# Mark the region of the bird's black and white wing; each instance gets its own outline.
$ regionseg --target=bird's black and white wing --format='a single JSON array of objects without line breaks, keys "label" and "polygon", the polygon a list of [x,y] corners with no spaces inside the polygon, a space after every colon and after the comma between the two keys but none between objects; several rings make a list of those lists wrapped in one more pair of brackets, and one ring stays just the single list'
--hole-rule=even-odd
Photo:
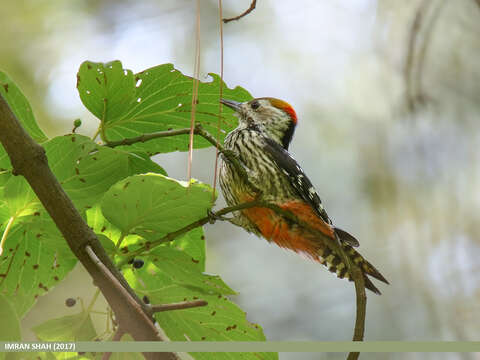
[{"label": "bird's black and white wing", "polygon": [[[281,146],[275,141],[265,137],[265,151],[268,152],[279,169],[289,178],[290,182],[299,196],[309,204],[310,204],[317,214],[328,224],[333,225],[332,221],[323,206],[320,198],[311,182],[295,159]],[[359,246],[358,241],[344,230],[334,227],[335,231],[341,240],[355,247]]]}]

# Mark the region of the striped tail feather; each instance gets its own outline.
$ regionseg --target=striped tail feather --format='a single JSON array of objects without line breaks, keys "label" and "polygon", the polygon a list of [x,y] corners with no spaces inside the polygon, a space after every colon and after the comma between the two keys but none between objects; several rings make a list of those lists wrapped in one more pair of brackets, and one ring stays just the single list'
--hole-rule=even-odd
[{"label": "striped tail feather", "polygon": [[[389,283],[382,274],[350,245],[342,243],[342,246],[346,255],[350,258],[352,262],[359,266],[364,276],[365,287],[375,293],[381,296],[381,293],[368,277],[371,276],[389,285]],[[340,278],[345,278],[351,281],[353,281],[347,267],[343,262],[340,256],[327,247],[323,251],[322,258],[318,260],[327,267],[329,271],[333,272]]]},{"label": "striped tail feather", "polygon": [[289,249],[306,256],[325,265],[331,272],[336,273],[339,278],[346,278],[352,281],[346,265],[338,254],[334,253],[328,246],[328,242],[338,240],[348,257],[359,266],[364,275],[365,287],[377,294],[381,294],[367,276],[371,276],[388,284],[388,282],[377,269],[361,256],[352,246],[359,246],[358,241],[350,234],[325,222],[313,211],[312,207],[302,201],[292,201],[279,206],[292,212],[301,220],[310,224],[318,230],[319,234],[313,234],[288,221],[271,209],[259,207],[249,208],[242,211],[242,215],[246,217],[251,226],[247,227],[243,223],[243,227],[259,235],[283,248]]}]

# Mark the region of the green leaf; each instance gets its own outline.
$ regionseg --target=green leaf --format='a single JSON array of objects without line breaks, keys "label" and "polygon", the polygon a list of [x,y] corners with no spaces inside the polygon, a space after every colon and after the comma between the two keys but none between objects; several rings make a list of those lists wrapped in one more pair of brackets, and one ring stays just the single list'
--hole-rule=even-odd
[{"label": "green leaf", "polygon": [[163,169],[155,163],[145,154],[132,153],[127,151],[100,146],[87,137],[79,135],[72,134],[66,136],[56,137],[45,144],[48,160],[52,170],[67,193],[79,210],[84,210],[93,206],[114,183],[130,175],[146,172],[154,172],[165,173]]},{"label": "green leaf", "polygon": [[19,319],[14,307],[7,297],[0,293],[0,319],[2,319],[2,326],[0,326],[0,341],[21,341],[21,335]]},{"label": "green leaf", "polygon": [[38,297],[44,294],[61,281],[77,262],[59,231],[43,209],[32,215],[21,218],[10,231],[6,239],[3,253],[0,257],[0,292],[15,299],[14,306],[18,315],[22,317],[33,305]]},{"label": "green leaf", "polygon": [[[10,210],[7,203],[4,200],[3,202],[0,198],[0,230],[3,230],[5,227],[7,223],[10,218]],[[0,189],[0,194],[2,193],[2,189]]]},{"label": "green leaf", "polygon": [[210,186],[193,180],[190,184],[156,174],[133,175],[112,186],[102,199],[102,212],[108,220],[126,234],[137,234],[148,240],[158,239],[166,234],[177,230],[205,216],[212,205],[212,190]]},{"label": "green leaf", "polygon": [[40,341],[93,341],[97,335],[91,319],[90,314],[83,311],[77,314],[65,316],[63,317],[49,320],[31,329]]},{"label": "green leaf", "polygon": [[166,246],[161,246],[151,251],[147,257],[155,266],[150,267],[149,262],[145,265],[150,275],[161,276],[172,283],[187,287],[195,290],[197,294],[208,294],[212,295],[219,294],[232,295],[236,293],[222,281],[218,275],[210,275],[202,273],[202,268],[201,264],[187,253],[183,251]]},{"label": "green leaf", "polygon": [[[171,276],[172,273],[179,274],[179,270],[169,270],[170,263],[165,265],[166,258],[159,261],[150,262],[140,269],[127,269],[124,273],[127,280],[138,293],[145,294],[152,304],[163,304],[200,299],[208,301],[208,306],[156,313],[155,316],[161,327],[172,341],[264,341],[265,337],[260,326],[248,322],[244,312],[227,298],[219,293],[213,294],[199,290],[201,286],[193,286],[181,283]],[[274,353],[254,353],[236,354],[192,353],[195,359],[277,359],[278,355]],[[184,266],[191,268],[185,260]]]},{"label": "green leaf", "polygon": [[[170,64],[159,65],[134,75],[131,70],[124,69],[120,61],[114,61],[106,64],[86,61],[81,65],[77,77],[77,86],[82,103],[101,121],[106,138],[111,141],[172,129],[181,129],[190,127],[193,78],[184,75]],[[209,82],[199,82],[198,93],[198,104],[196,108],[196,122],[201,124],[208,131],[213,134],[217,134],[219,104],[220,80],[219,75],[209,74],[213,80]],[[129,148],[145,151],[149,154],[176,151],[187,151],[189,142],[188,135],[183,135],[152,140],[144,143],[137,143]],[[234,129],[238,123],[231,110],[224,107],[222,116],[220,142],[223,142],[225,134]],[[253,98],[246,90],[240,87],[230,89],[223,83],[223,97],[234,100],[245,101]],[[195,136],[194,147],[199,148],[211,146],[205,139]]]},{"label": "green leaf", "polygon": [[164,245],[165,246],[169,246],[181,250],[187,254],[191,257],[192,261],[198,264],[198,268],[201,272],[205,271],[205,238],[203,228],[199,227],[176,239],[171,242]]},{"label": "green leaf", "polygon": [[111,239],[106,236],[102,234],[96,234],[98,239],[100,242],[105,251],[109,256],[113,256],[116,252],[115,244]]},{"label": "green leaf", "polygon": [[86,216],[88,225],[92,228],[95,233],[99,234],[103,234],[114,242],[120,238],[121,234],[121,230],[114,226],[109,222],[105,218],[102,213],[100,205],[96,203],[96,205],[86,211]]},{"label": "green leaf", "polygon": [[38,199],[28,183],[23,176],[12,176],[5,185],[4,190],[4,200],[8,208],[9,213],[9,217],[19,217],[33,214],[36,211],[42,207]]},{"label": "green leaf", "polygon": [[[16,85],[5,73],[0,71],[0,93],[7,102],[12,111],[25,129],[33,139],[40,143],[44,142],[48,139],[39,127],[36,121],[31,107],[28,101],[21,91]],[[3,169],[10,169],[11,165],[10,161],[2,145],[0,143],[0,172]]]},{"label": "green leaf", "polygon": [[[108,255],[112,257],[116,255],[124,256],[124,255],[130,246],[138,248],[144,239],[136,235],[131,235],[123,236],[121,230],[112,224],[103,216],[100,205],[98,204],[86,211],[87,223],[97,235]],[[122,238],[122,251],[119,250],[116,245]]]}]

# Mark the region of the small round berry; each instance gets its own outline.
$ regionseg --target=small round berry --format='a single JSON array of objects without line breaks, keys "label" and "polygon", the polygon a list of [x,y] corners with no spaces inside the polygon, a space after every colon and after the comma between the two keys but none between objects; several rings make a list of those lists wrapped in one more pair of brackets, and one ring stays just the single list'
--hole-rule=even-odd
[{"label": "small round berry", "polygon": [[65,305],[68,307],[72,307],[76,304],[76,300],[73,298],[67,298],[65,302]]},{"label": "small round berry", "polygon": [[81,119],[75,119],[74,122],[74,127],[76,127],[76,128],[81,126],[82,124],[82,123]]},{"label": "small round berry", "polygon": [[142,266],[143,268],[144,262],[144,261],[140,259],[134,259],[133,263],[133,267],[137,269],[141,268]]}]

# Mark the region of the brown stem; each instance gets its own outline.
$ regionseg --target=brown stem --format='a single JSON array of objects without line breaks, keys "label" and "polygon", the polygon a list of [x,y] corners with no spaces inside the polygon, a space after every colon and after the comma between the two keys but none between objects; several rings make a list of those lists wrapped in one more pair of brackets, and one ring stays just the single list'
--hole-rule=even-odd
[{"label": "brown stem", "polygon": [[[408,39],[406,59],[404,70],[404,74],[406,89],[406,100],[409,112],[414,112],[416,108],[418,98],[422,96],[415,95],[416,91],[414,81],[415,74],[414,73],[414,68],[415,54],[420,32],[425,16],[425,14],[431,2],[428,0],[423,0],[416,12],[411,28]],[[420,78],[423,74],[419,74]]]},{"label": "brown stem", "polygon": [[204,300],[195,300],[193,301],[187,301],[175,303],[166,304],[152,305],[152,313],[167,311],[184,309],[196,307],[200,307],[208,305],[208,302]]},{"label": "brown stem", "polygon": [[[340,255],[341,253],[342,260],[346,263],[347,267],[355,286],[356,296],[356,317],[353,337],[352,341],[363,341],[364,337],[365,322],[366,314],[366,306],[367,300],[365,286],[364,276],[359,266],[352,262],[351,260],[345,253],[340,245],[338,237],[336,236],[338,242],[338,246],[341,250]],[[346,360],[357,360],[360,354],[359,352],[350,352]]]},{"label": "brown stem", "polygon": [[[119,327],[115,333],[112,339],[112,341],[119,341],[126,332],[121,328]],[[103,360],[109,360],[112,354],[111,352],[107,352],[103,354],[102,359]]]},{"label": "brown stem", "polygon": [[105,145],[109,147],[114,147],[126,145],[131,145],[140,142],[144,142],[158,138],[174,136],[188,134],[190,133],[190,128],[184,128],[186,129],[171,130],[154,133],[147,134],[143,134],[139,136],[130,138],[126,138],[121,140],[115,141],[108,141]]},{"label": "brown stem", "polygon": [[[252,189],[253,191],[258,193],[259,191],[249,180],[248,174],[238,158],[232,151],[227,150],[218,142],[216,138],[207,131],[199,124],[196,124],[194,130],[194,134],[201,136],[214,146],[217,147],[219,152],[225,157]],[[185,129],[170,130],[142,135],[135,137],[127,138],[117,141],[108,141],[105,145],[112,148],[117,146],[130,145],[140,142],[144,142],[159,138],[190,134],[191,128],[183,128]]]},{"label": "brown stem", "polygon": [[[100,289],[113,310],[120,325],[138,341],[150,341],[167,340],[160,335],[149,316],[147,308],[136,295],[121,274],[115,267],[101,245],[92,229],[86,224],[50,169],[44,149],[29,136],[11,110],[4,98],[0,94],[0,141],[5,149],[11,161],[13,169],[12,174],[24,176],[62,234],[72,251],[92,277],[96,286]],[[178,359],[175,353],[144,353],[146,359]],[[90,256],[87,247],[94,253],[99,263]],[[126,291],[118,292],[118,283]],[[108,270],[108,274],[98,264],[103,264]],[[130,301],[134,299],[135,307]],[[114,276],[117,281],[111,281]]]},{"label": "brown stem", "polygon": [[236,211],[258,206],[262,203],[257,201],[253,201],[234,206],[226,207],[216,212],[206,216],[187,225],[180,229],[165,235],[161,238],[151,242],[147,242],[147,243],[136,250],[127,253],[123,261],[122,261],[117,264],[118,268],[120,268],[131,259],[155,247],[164,243],[172,241],[186,233],[198,227],[200,227],[208,223],[213,223],[219,219],[223,216]]},{"label": "brown stem", "polygon": [[222,22],[227,23],[231,21],[235,21],[238,20],[247,15],[255,9],[256,5],[256,0],[252,0],[252,1],[249,8],[241,14],[235,17],[229,18],[224,18]]}]

